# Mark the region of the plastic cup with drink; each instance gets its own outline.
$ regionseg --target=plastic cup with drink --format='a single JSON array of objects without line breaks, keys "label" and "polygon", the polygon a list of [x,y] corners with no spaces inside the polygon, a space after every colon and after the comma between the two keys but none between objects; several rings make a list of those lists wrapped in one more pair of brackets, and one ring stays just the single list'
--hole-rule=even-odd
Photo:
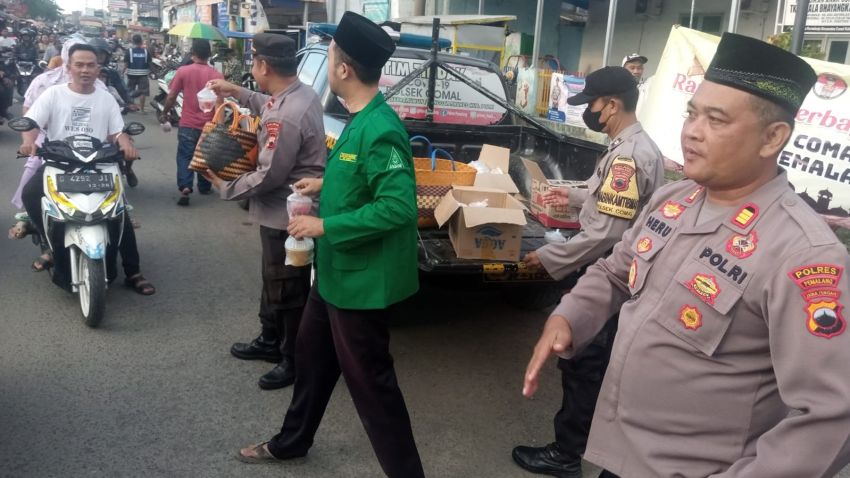
[{"label": "plastic cup with drink", "polygon": [[205,113],[211,112],[215,107],[217,97],[213,91],[206,87],[197,93],[198,104],[200,109]]}]

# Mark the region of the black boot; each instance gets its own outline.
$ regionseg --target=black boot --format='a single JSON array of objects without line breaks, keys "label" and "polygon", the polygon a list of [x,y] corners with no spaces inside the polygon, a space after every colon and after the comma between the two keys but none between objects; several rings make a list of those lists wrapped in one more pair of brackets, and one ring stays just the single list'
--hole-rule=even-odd
[{"label": "black boot", "polygon": [[289,360],[285,359],[266,374],[260,377],[258,384],[261,389],[267,390],[271,390],[283,388],[293,384],[295,380],[295,369]]},{"label": "black boot", "polygon": [[515,462],[524,469],[533,473],[549,475],[559,478],[582,478],[581,460],[567,455],[563,452],[557,443],[552,443],[544,447],[536,447],[518,446],[513,449],[512,456]]},{"label": "black boot", "polygon": [[264,340],[262,334],[250,343],[234,343],[230,350],[231,354],[237,358],[245,360],[263,360],[274,363],[279,363],[283,358],[280,349],[279,341],[275,340],[271,341]]}]

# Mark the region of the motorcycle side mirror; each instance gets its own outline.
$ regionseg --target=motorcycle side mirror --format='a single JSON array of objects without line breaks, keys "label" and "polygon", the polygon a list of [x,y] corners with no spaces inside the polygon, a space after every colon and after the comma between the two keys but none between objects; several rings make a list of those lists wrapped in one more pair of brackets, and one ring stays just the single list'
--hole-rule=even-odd
[{"label": "motorcycle side mirror", "polygon": [[11,129],[18,132],[24,132],[33,130],[39,128],[38,124],[30,118],[26,117],[20,117],[9,121],[8,125]]},{"label": "motorcycle side mirror", "polygon": [[125,126],[123,131],[127,134],[134,136],[142,134],[145,130],[145,126],[143,124],[136,122],[131,122]]},{"label": "motorcycle side mirror", "polygon": [[38,62],[39,67],[43,70],[46,70],[48,65],[48,64],[46,61],[42,60]]}]

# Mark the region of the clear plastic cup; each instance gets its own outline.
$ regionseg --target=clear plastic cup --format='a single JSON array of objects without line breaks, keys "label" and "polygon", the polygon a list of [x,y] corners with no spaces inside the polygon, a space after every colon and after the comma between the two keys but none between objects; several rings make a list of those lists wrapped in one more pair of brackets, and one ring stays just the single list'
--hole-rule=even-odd
[{"label": "clear plastic cup", "polygon": [[216,98],[217,98],[214,92],[207,88],[205,88],[197,93],[198,104],[200,109],[205,113],[211,112],[215,108]]},{"label": "clear plastic cup", "polygon": [[311,238],[297,239],[290,235],[285,242],[285,246],[286,258],[285,263],[292,266],[299,267],[305,266],[313,262],[314,241]]},{"label": "clear plastic cup", "polygon": [[290,218],[302,215],[312,215],[312,206],[313,202],[310,197],[294,192],[287,197],[287,212]]}]

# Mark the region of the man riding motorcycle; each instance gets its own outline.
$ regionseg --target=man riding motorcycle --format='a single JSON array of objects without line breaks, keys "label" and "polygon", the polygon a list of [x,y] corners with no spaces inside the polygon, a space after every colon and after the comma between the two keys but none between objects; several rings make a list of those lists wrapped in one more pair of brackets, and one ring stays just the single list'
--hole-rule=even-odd
[{"label": "man riding motorcycle", "polygon": [[28,28],[24,28],[19,33],[19,41],[15,47],[15,56],[17,60],[30,61],[34,62],[38,60],[38,46],[35,41],[35,32]]}]

